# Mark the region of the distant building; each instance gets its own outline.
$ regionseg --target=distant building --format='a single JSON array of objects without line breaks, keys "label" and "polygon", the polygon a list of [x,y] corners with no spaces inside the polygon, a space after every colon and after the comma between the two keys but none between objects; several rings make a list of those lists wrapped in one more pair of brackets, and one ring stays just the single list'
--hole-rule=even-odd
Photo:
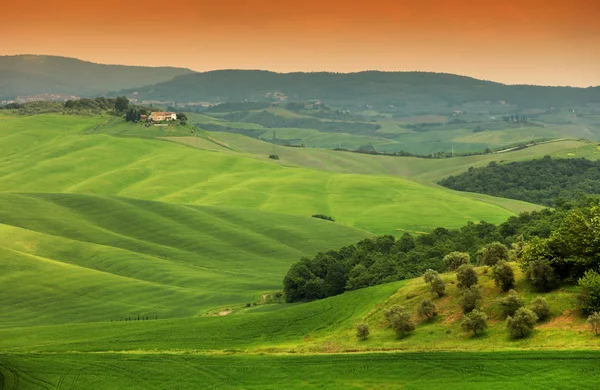
[{"label": "distant building", "polygon": [[173,112],[152,112],[150,116],[148,118],[149,120],[157,122],[164,121],[176,120],[177,118],[177,114]]}]

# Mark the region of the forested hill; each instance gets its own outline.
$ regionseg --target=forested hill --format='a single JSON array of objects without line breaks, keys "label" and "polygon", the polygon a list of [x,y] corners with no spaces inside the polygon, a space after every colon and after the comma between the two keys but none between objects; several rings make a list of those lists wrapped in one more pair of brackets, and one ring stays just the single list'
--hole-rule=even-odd
[{"label": "forested hill", "polygon": [[155,68],[151,67],[111,65],[98,64],[65,57],[33,55],[18,55],[16,56],[0,56],[0,100],[7,99],[12,99],[18,96],[27,96],[43,94],[63,94],[84,97],[104,95],[109,92],[131,87],[148,85],[166,81],[180,75],[191,73],[189,69],[166,67]]},{"label": "forested hill", "polygon": [[173,100],[181,102],[195,101],[271,101],[282,99],[289,101],[304,101],[318,98],[329,104],[348,106],[357,105],[409,105],[426,107],[456,105],[476,101],[498,102],[523,107],[571,106],[600,101],[600,88],[586,88],[527,86],[512,86],[455,75],[418,72],[387,72],[371,71],[345,74],[339,73],[290,73],[284,74],[265,71],[237,70],[224,70],[180,76],[169,81],[146,87],[133,89],[125,92],[137,92],[142,99]]},{"label": "forested hill", "polygon": [[456,190],[481,193],[496,196],[526,201],[543,205],[553,206],[557,199],[574,199],[583,194],[600,194],[600,162],[580,158],[574,159],[552,159],[549,155],[541,159],[504,164],[490,163],[487,167],[477,168],[470,168],[466,173],[456,176],[451,176],[439,182],[442,186]]}]

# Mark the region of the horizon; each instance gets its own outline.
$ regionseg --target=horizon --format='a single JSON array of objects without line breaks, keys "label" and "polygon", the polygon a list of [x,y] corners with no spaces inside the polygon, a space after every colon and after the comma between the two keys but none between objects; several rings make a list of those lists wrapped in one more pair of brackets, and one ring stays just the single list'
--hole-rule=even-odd
[{"label": "horizon", "polygon": [[573,85],[558,85],[542,84],[520,83],[507,83],[496,80],[480,78],[466,74],[451,73],[442,71],[408,70],[392,70],[368,69],[353,71],[315,70],[307,71],[300,70],[294,71],[278,71],[269,69],[249,68],[223,68],[203,70],[199,70],[171,65],[151,66],[153,65],[133,64],[111,63],[97,62],[86,59],[70,56],[47,54],[22,53],[20,54],[0,55],[0,58],[5,57],[24,57],[28,56],[47,57],[51,57],[75,60],[98,65],[135,67],[158,68],[163,68],[186,69],[198,74],[223,71],[253,71],[266,72],[278,74],[311,73],[347,74],[353,74],[373,72],[390,73],[420,73],[455,76],[473,79],[486,82],[490,82],[510,86],[526,86],[578,88],[586,89],[600,87],[600,83],[596,85],[581,86]]},{"label": "horizon", "polygon": [[[0,53],[8,55],[23,53],[44,54],[80,58],[91,62],[109,64],[184,67],[200,72],[222,69],[265,69],[281,73],[323,71],[346,73],[370,69],[382,71],[418,71],[455,74],[509,84],[586,87],[600,85],[600,51],[592,49],[600,46],[600,4],[593,0],[531,0],[495,2],[428,0],[375,0],[368,3],[333,0],[323,4],[314,0],[292,5],[271,0],[227,0],[217,3],[205,1],[173,0],[168,7],[156,0],[123,4],[114,0],[89,4],[66,0],[56,4],[35,0],[28,3],[12,3],[4,9],[5,22],[0,27],[0,34],[12,38],[0,41]],[[150,12],[158,6],[162,12]]]}]

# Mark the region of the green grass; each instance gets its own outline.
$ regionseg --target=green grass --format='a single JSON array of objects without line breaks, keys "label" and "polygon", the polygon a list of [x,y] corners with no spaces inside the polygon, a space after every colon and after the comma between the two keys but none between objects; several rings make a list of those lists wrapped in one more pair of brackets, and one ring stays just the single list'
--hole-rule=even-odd
[{"label": "green grass", "polygon": [[438,389],[458,388],[465,389],[568,389],[595,388],[600,378],[598,369],[600,354],[594,352],[578,353],[552,352],[527,352],[523,353],[479,353],[371,354],[301,356],[222,356],[141,354],[77,354],[0,356],[5,388],[11,389],[18,382],[18,388],[29,389],[153,389],[175,388],[180,389],[215,388],[224,389],[277,389],[286,388],[371,389],[388,388],[419,389],[425,388]]},{"label": "green grass", "polygon": [[115,137],[104,134],[80,134],[98,126],[104,119],[44,115],[35,117],[11,118],[0,122],[0,187],[3,191],[104,194],[175,203],[234,206],[304,216],[320,213],[333,216],[339,223],[376,233],[396,233],[400,231],[426,231],[439,226],[458,227],[469,221],[486,220],[493,223],[501,222],[518,211],[537,207],[514,201],[503,201],[501,206],[485,200],[391,176],[344,174],[283,166],[270,160],[251,158],[237,154],[205,151],[153,139]]},{"label": "green grass", "polygon": [[213,308],[259,301],[261,293],[281,289],[282,279],[290,265],[304,256],[355,242],[367,236],[365,232],[308,217],[299,217],[244,209],[204,206],[187,206],[122,198],[67,194],[0,194],[0,304],[3,308],[0,323],[2,327],[90,321],[105,321],[141,316],[164,318],[197,316]]}]

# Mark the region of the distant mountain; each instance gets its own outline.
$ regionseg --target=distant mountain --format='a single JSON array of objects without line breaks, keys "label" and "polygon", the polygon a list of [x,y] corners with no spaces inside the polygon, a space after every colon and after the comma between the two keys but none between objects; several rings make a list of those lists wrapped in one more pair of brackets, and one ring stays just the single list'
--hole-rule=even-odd
[{"label": "distant mountain", "polygon": [[564,106],[579,105],[600,101],[600,88],[546,87],[541,86],[509,85],[449,74],[417,72],[388,72],[370,71],[346,74],[336,73],[290,73],[284,74],[265,71],[231,70],[205,72],[179,76],[171,80],[154,85],[123,91],[128,93],[137,92],[141,99],[156,100],[173,100],[179,102],[218,101],[273,101],[285,99],[289,101],[302,101],[319,99],[329,104],[349,106],[366,104],[423,107],[441,106],[445,107],[474,102],[491,102],[503,105],[515,105],[522,108],[531,107]]},{"label": "distant mountain", "polygon": [[30,55],[18,55],[16,56],[0,56],[0,100],[11,99],[20,96],[51,94],[61,94],[87,97],[107,94],[112,91],[160,83],[181,75],[192,73],[189,69],[166,67],[147,67],[98,64],[65,57]]}]

